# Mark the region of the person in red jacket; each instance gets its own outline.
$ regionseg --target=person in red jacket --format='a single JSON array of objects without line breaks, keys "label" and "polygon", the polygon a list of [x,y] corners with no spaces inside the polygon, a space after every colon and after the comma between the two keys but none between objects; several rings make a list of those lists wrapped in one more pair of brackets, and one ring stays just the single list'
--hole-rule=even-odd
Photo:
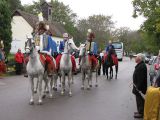
[{"label": "person in red jacket", "polygon": [[16,69],[16,74],[19,75],[22,73],[23,65],[24,61],[24,57],[22,53],[21,54],[21,49],[18,49],[18,51],[15,55]]}]

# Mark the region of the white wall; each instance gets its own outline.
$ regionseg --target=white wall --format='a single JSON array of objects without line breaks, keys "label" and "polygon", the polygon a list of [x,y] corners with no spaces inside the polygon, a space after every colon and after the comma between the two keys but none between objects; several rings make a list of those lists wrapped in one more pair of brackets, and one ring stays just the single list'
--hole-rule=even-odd
[{"label": "white wall", "polygon": [[59,49],[60,41],[63,41],[63,38],[58,37],[54,37],[53,35],[52,39],[55,40],[56,44],[57,42],[57,50],[59,53]]},{"label": "white wall", "polygon": [[24,52],[25,42],[27,39],[26,40],[27,35],[29,37],[31,37],[31,32],[32,34],[33,29],[28,23],[22,16],[14,16],[12,19],[12,24],[11,22],[12,28],[12,36],[11,51],[9,52],[14,53],[16,53],[19,47],[20,48],[22,49],[22,52]]},{"label": "white wall", "polygon": [[[24,50],[26,38],[28,35],[28,37],[32,37],[31,32],[32,34],[33,29],[25,19],[21,16],[14,16],[12,20],[12,24],[11,22],[12,28],[12,36],[11,51],[9,52],[14,53],[16,53],[19,47],[20,49],[21,47],[22,52],[26,52]],[[56,41],[58,49],[59,51],[59,45],[61,40],[62,42],[63,38],[53,36],[52,39]]]}]

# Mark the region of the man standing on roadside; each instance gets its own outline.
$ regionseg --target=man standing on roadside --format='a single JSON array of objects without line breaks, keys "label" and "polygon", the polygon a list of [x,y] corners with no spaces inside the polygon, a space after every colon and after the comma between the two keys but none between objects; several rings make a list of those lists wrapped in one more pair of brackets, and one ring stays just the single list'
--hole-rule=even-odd
[{"label": "man standing on roadside", "polygon": [[139,93],[141,93],[145,94],[147,89],[147,68],[145,63],[144,62],[144,55],[140,53],[139,53],[135,59],[135,62],[138,64],[135,66],[135,70],[133,74],[133,91],[132,91],[135,96],[136,96],[136,99],[137,109],[139,111],[134,113],[134,118],[143,118],[144,108],[144,99],[142,95]]}]

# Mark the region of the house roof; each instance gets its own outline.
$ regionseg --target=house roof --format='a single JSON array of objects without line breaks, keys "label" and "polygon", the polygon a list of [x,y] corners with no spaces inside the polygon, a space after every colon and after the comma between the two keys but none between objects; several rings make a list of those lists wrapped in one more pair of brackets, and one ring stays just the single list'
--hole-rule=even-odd
[{"label": "house roof", "polygon": [[[45,23],[48,24],[50,29],[49,29],[53,36],[57,37],[61,37],[64,35],[62,34],[66,32],[66,31],[62,25],[56,22],[50,22],[44,19]],[[22,16],[32,27],[33,28],[37,25],[35,24],[39,22],[38,18],[39,17],[32,14],[30,14],[20,10],[16,10],[13,14],[12,16]]]},{"label": "house roof", "polygon": [[51,7],[52,7],[52,4],[45,1],[41,4],[41,6],[45,4],[46,4]]}]

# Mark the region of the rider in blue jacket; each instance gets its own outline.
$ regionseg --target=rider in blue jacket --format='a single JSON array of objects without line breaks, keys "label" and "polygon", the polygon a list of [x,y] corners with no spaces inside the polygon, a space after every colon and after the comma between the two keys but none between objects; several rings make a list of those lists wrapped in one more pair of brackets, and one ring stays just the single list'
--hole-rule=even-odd
[{"label": "rider in blue jacket", "polygon": [[114,50],[115,49],[113,45],[112,46],[112,41],[110,39],[109,44],[106,48],[106,52],[108,53],[110,49],[111,51],[111,49]]}]

